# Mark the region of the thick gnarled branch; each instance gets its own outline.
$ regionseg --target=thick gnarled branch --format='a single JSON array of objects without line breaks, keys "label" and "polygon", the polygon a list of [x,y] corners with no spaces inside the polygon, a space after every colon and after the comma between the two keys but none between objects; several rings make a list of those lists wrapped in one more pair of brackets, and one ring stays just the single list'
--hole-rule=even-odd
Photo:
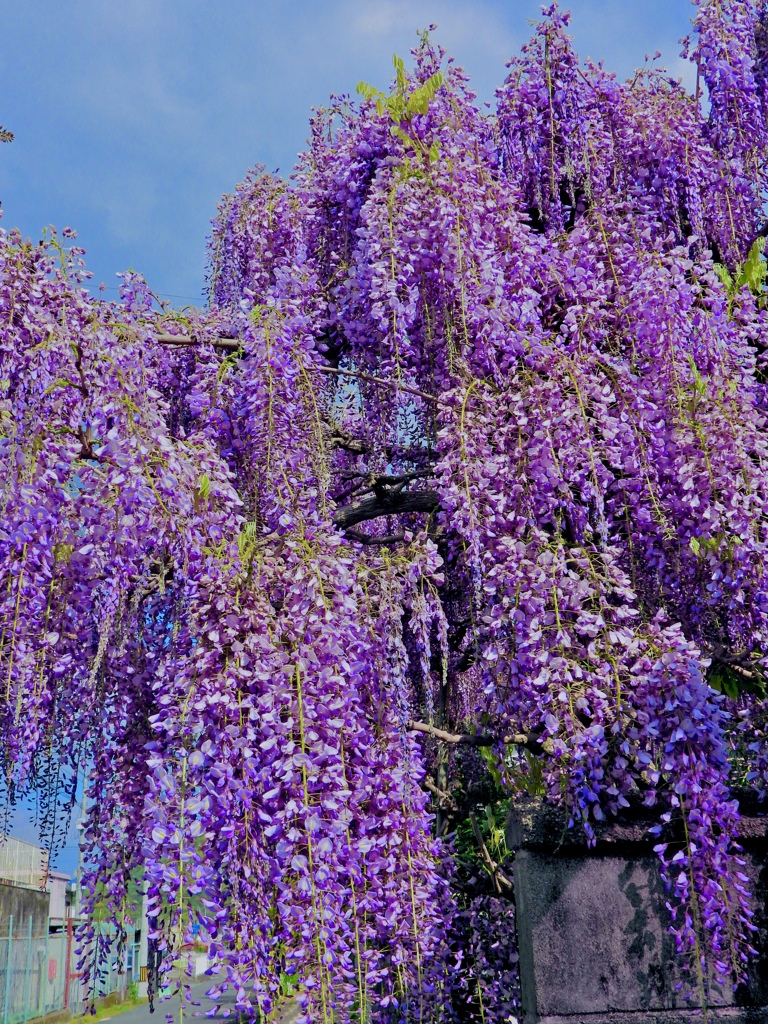
[{"label": "thick gnarled branch", "polygon": [[346,529],[359,523],[372,520],[386,515],[412,513],[433,513],[439,508],[439,498],[436,492],[429,490],[411,491],[385,492],[361,500],[337,511],[333,517],[333,523],[341,529]]},{"label": "thick gnarled branch", "polygon": [[203,344],[209,344],[214,347],[234,351],[239,350],[242,346],[242,342],[237,339],[220,337],[200,339],[196,337],[160,333],[156,335],[156,340],[158,344],[184,347],[197,346]]},{"label": "thick gnarled branch", "polygon": [[331,446],[348,452],[355,455],[364,455],[370,453],[370,446],[365,440],[353,436],[335,424],[331,425],[329,441]]}]

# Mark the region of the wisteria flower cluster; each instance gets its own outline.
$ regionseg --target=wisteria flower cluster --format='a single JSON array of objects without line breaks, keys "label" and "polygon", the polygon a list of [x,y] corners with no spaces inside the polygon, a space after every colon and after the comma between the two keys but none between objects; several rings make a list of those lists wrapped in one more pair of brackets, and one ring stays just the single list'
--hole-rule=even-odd
[{"label": "wisteria flower cluster", "polygon": [[[684,844],[658,845],[679,951],[703,986],[743,981],[754,929],[738,846],[739,804],[730,787],[734,748],[748,760],[747,781],[762,791],[767,775],[765,672],[768,655],[766,369],[762,247],[768,112],[768,17],[754,0],[700,0],[687,50],[699,73],[694,96],[652,62],[627,83],[574,55],[564,14],[554,5],[510,69],[492,116],[480,112],[464,74],[424,35],[410,72],[397,60],[391,93],[361,84],[359,104],[341,96],[313,118],[308,149],[287,183],[257,168],[221,203],[210,240],[209,308],[194,315],[159,308],[143,279],[126,273],[119,303],[97,303],[84,291],[82,249],[55,237],[35,247],[12,231],[0,235],[0,744],[6,805],[35,795],[48,843],[86,777],[85,886],[90,911],[126,931],[139,885],[146,886],[155,988],[195,929],[209,938],[218,989],[234,986],[238,1011],[269,1014],[292,987],[308,1022],[505,1020],[518,1006],[510,878],[485,847],[473,807],[535,783],[592,841],[594,824],[639,800],[683,821]],[[455,829],[471,818],[482,857],[470,885],[454,850]],[[82,936],[83,970],[98,973],[100,945],[93,927]]]}]

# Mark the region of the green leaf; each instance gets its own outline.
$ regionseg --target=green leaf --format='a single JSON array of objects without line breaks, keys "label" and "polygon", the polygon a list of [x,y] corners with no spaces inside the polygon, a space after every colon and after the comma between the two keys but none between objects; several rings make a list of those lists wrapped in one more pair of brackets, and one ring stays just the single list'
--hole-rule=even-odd
[{"label": "green leaf", "polygon": [[396,72],[397,82],[397,86],[401,93],[405,92],[407,82],[404,61],[397,54],[393,54],[393,64]]},{"label": "green leaf", "polygon": [[750,666],[748,672],[742,671],[737,671],[726,664],[716,661],[711,666],[707,673],[707,682],[716,691],[724,694],[731,699],[737,699],[741,693],[751,693],[764,700],[766,694],[766,680],[762,673],[757,666]]},{"label": "green leaf", "polygon": [[205,474],[203,474],[200,479],[196,491],[196,500],[200,502],[207,501],[210,495],[211,481],[209,477]]},{"label": "green leaf", "polygon": [[360,80],[357,85],[356,90],[359,95],[363,96],[363,98],[368,99],[376,97],[384,97],[384,94],[379,90],[370,84]]},{"label": "green leaf", "polygon": [[699,540],[695,536],[691,536],[689,542],[689,546],[693,553],[698,556],[700,552],[701,546]]},{"label": "green leaf", "polygon": [[734,283],[730,273],[724,265],[715,262],[714,267],[715,272],[723,284],[729,297],[732,295],[734,288]]},{"label": "green leaf", "polygon": [[53,553],[55,561],[65,563],[69,562],[75,550],[74,545],[61,542],[57,542],[53,547]]},{"label": "green leaf", "polygon": [[737,268],[733,277],[722,264],[714,263],[714,269],[725,287],[730,301],[744,286],[748,287],[753,295],[761,300],[761,304],[765,297],[765,287],[768,268],[765,258],[766,239],[760,236],[752,245],[744,265]]},{"label": "green leaf", "polygon": [[741,288],[746,284],[754,295],[758,295],[763,291],[766,277],[766,264],[764,259],[765,239],[761,236],[753,244],[738,279],[737,287]]},{"label": "green leaf", "polygon": [[724,673],[719,665],[713,664],[707,672],[707,682],[715,691],[722,693],[724,685]]},{"label": "green leaf", "polygon": [[443,84],[443,76],[441,72],[436,72],[419,87],[413,91],[408,102],[408,111],[412,113],[427,114],[429,103],[434,97],[438,88]]},{"label": "green leaf", "polygon": [[501,775],[497,766],[497,756],[492,747],[479,747],[478,749],[485,760],[494,783],[499,789],[502,788],[502,782]]},{"label": "green leaf", "polygon": [[702,395],[706,393],[706,384],[693,358],[689,353],[688,359],[694,382],[694,387],[697,394]]},{"label": "green leaf", "polygon": [[430,100],[434,97],[439,88],[444,84],[444,77],[443,72],[439,71],[431,75],[423,85],[422,89],[426,91]]},{"label": "green leaf", "polygon": [[381,117],[385,109],[389,112],[391,120],[396,124],[410,118],[415,114],[425,114],[428,110],[429,103],[444,80],[443,72],[437,72],[430,76],[424,83],[413,90],[409,95],[407,91],[408,81],[403,60],[395,54],[392,59],[397,75],[397,81],[394,91],[387,96],[379,90],[367,83],[362,81],[357,84],[357,92],[367,99],[376,99],[376,110]]},{"label": "green leaf", "polygon": [[731,675],[725,677],[723,689],[726,696],[732,699],[737,699],[739,692],[739,688]]},{"label": "green leaf", "polygon": [[395,137],[399,138],[406,146],[412,145],[413,141],[407,133],[397,125],[393,125],[390,129],[391,134]]},{"label": "green leaf", "polygon": [[242,530],[237,537],[238,550],[241,560],[248,561],[255,552],[260,533],[259,525],[255,522],[250,522],[245,524]]},{"label": "green leaf", "polygon": [[225,357],[217,371],[216,377],[217,382],[221,382],[239,363],[239,355],[237,352],[233,352]]}]

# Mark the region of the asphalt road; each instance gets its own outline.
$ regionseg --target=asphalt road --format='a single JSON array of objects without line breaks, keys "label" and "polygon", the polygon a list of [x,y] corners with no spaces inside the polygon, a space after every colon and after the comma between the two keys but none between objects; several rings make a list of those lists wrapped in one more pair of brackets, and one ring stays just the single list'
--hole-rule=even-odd
[{"label": "asphalt road", "polygon": [[[205,997],[205,992],[216,980],[212,978],[202,982],[193,983],[191,987],[192,1001],[201,1003],[198,1007],[182,1000],[178,995],[169,1000],[164,1001],[156,1000],[154,1014],[150,1014],[148,1004],[143,1003],[130,1010],[120,1012],[115,1014],[114,1018],[104,1017],[101,1022],[114,1019],[114,1024],[166,1024],[166,1014],[172,1014],[174,1024],[180,1024],[180,1020],[187,1024],[227,1021],[231,1024],[237,1019],[234,1009],[234,994],[231,989],[215,1002]],[[299,1014],[294,1007],[286,1007],[282,1016],[278,1018],[279,1024],[293,1024]],[[206,1016],[206,1012],[217,1004],[221,1007],[214,1016]],[[183,1007],[183,1018],[179,1013]]]}]

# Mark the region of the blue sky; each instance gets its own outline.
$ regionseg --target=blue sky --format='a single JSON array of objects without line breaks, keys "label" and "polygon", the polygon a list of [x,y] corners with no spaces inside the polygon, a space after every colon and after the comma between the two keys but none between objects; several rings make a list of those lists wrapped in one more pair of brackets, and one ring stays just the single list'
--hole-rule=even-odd
[{"label": "blue sky", "polygon": [[[153,289],[179,305],[202,296],[205,239],[218,197],[232,188],[256,161],[288,172],[305,142],[310,107],[323,104],[331,93],[353,92],[360,78],[382,86],[389,82],[392,52],[407,56],[419,28],[437,22],[436,39],[465,67],[481,100],[491,100],[505,73],[504,62],[524,43],[541,8],[536,0],[160,0],[37,0],[5,6],[0,61],[0,121],[16,133],[16,142],[0,148],[0,189],[4,227],[17,226],[35,241],[46,223],[76,228],[96,284],[117,285],[115,273],[131,267],[144,273]],[[683,0],[572,0],[572,27],[578,50],[626,76],[658,48],[675,77],[691,74],[679,57],[678,39],[688,31],[692,5]]]},{"label": "blue sky", "polygon": [[[435,37],[468,72],[481,100],[490,100],[505,76],[504,63],[529,36],[541,8],[535,0],[123,0],[24,0],[4,6],[0,58],[0,122],[16,133],[16,141],[0,148],[0,197],[5,228],[16,226],[35,241],[46,224],[75,227],[97,284],[117,288],[116,273],[130,267],[145,274],[153,290],[179,305],[202,300],[206,238],[217,201],[257,162],[288,173],[305,142],[310,107],[322,105],[331,93],[353,93],[360,78],[383,87],[390,81],[392,52],[407,56],[419,29],[437,23]],[[572,30],[579,54],[601,60],[625,78],[658,48],[670,73],[692,86],[692,69],[679,58],[678,39],[689,31],[693,7],[685,0],[571,0]],[[57,864],[64,870],[75,870],[74,832]],[[34,838],[21,814],[13,831],[22,838]]]}]

